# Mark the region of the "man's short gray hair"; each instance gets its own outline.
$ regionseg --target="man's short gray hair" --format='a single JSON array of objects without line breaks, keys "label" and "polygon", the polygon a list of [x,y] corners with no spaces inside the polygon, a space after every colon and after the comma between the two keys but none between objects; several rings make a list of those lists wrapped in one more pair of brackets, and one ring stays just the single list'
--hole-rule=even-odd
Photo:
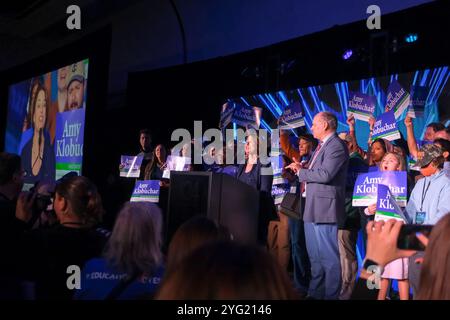
[{"label": "man's short gray hair", "polygon": [[336,131],[337,127],[337,118],[333,113],[326,111],[322,112],[320,114],[323,120],[328,123],[329,127],[331,130]]}]

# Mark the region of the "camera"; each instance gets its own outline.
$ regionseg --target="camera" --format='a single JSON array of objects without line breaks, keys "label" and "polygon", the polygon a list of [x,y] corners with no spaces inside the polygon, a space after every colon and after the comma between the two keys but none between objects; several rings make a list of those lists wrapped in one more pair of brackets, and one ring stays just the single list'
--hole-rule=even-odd
[{"label": "camera", "polygon": [[32,188],[30,190],[30,199],[35,194],[35,198],[31,207],[32,215],[30,220],[28,223],[31,228],[41,216],[43,212],[48,213],[53,211],[53,194],[44,194],[38,193],[37,189],[36,188],[37,184]]},{"label": "camera", "polygon": [[33,214],[35,213],[39,214],[44,211],[51,211],[53,208],[53,198],[51,195],[47,195],[41,194],[38,193],[34,201],[33,206]]}]

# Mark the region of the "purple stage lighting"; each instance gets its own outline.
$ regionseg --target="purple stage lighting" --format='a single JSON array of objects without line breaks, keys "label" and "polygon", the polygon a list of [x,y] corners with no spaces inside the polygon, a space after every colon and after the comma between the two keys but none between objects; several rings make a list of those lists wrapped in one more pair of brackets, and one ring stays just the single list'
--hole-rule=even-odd
[{"label": "purple stage lighting", "polygon": [[353,51],[351,49],[347,49],[349,50],[346,50],[342,56],[343,59],[346,60],[350,59],[353,54]]}]

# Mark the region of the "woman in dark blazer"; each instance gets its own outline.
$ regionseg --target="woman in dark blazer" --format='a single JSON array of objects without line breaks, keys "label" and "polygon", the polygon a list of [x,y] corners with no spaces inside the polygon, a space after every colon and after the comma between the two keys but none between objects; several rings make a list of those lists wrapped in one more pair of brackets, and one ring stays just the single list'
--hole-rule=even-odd
[{"label": "woman in dark blazer", "polygon": [[270,194],[272,189],[273,175],[271,170],[271,166],[270,162],[267,164],[261,164],[259,157],[259,143],[258,139],[256,135],[248,135],[246,139],[245,150],[245,164],[240,164],[238,170],[237,175],[237,179],[253,187],[259,191],[266,192]]},{"label": "woman in dark blazer", "polygon": [[24,169],[25,173],[24,179],[26,183],[34,183],[46,179],[51,180],[55,180],[55,153],[50,141],[50,136],[47,130],[47,125],[49,98],[47,91],[44,86],[38,84],[35,97],[32,102],[30,113],[31,122],[33,130],[33,134],[31,138],[24,146],[21,153],[22,165]]},{"label": "woman in dark blazer", "polygon": [[273,174],[270,162],[267,164],[262,164],[260,160],[259,145],[258,136],[251,134],[246,137],[245,154],[245,164],[239,165],[237,176],[237,179],[253,187],[260,192],[260,216],[258,230],[258,238],[260,243],[265,245],[267,241],[267,234],[269,222],[277,219],[277,213],[271,193],[273,180]]}]

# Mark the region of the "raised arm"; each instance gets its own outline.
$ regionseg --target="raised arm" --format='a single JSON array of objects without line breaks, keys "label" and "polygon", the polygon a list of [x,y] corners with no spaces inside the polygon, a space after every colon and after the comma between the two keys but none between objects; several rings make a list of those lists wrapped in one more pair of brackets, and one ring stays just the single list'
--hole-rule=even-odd
[{"label": "raised arm", "polygon": [[404,121],[407,131],[407,142],[410,155],[414,158],[417,159],[418,150],[417,145],[417,143],[414,134],[414,128],[412,120],[412,118],[408,116],[407,115]]},{"label": "raised arm", "polygon": [[355,148],[356,148],[356,152],[364,159],[366,158],[366,152],[359,146],[356,138],[355,127],[355,119],[353,115],[350,115],[347,119],[347,123],[349,126],[349,134],[356,145]]},{"label": "raised arm", "polygon": [[300,157],[299,152],[290,144],[288,132],[285,130],[280,130],[280,147],[281,149],[288,158],[289,158],[292,162],[293,158],[299,159]]}]

